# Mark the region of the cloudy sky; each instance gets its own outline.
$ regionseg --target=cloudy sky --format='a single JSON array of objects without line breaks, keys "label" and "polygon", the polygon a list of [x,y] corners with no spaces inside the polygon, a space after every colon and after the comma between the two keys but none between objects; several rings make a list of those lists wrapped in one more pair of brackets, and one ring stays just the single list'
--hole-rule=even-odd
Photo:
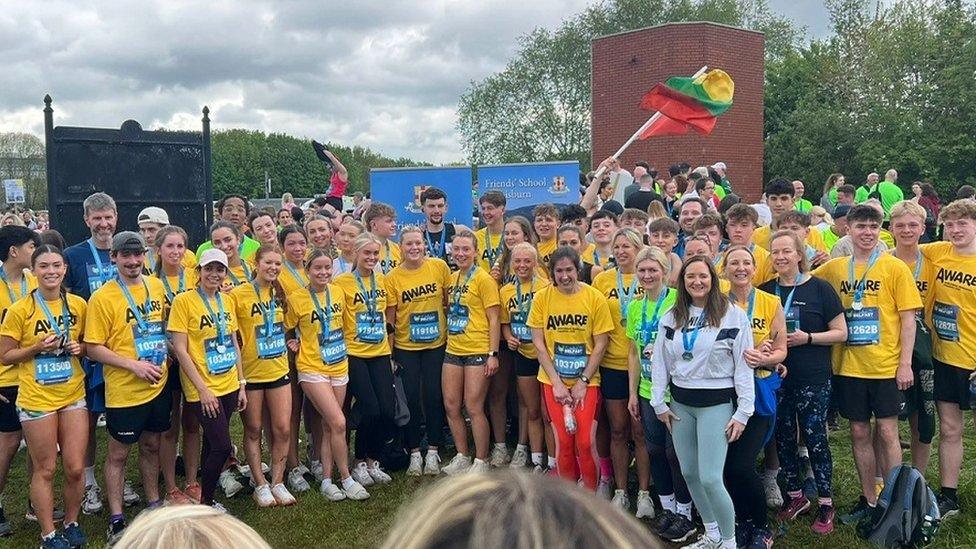
[{"label": "cloudy sky", "polygon": [[[46,92],[54,96],[55,124],[118,127],[125,118],[135,118],[146,128],[199,129],[200,107],[210,105],[214,128],[245,127],[370,147],[383,154],[438,163],[464,159],[454,128],[457,99],[469,84],[501,69],[517,47],[517,37],[539,26],[550,28],[594,0],[350,0],[345,2],[300,0],[214,0],[204,3],[179,0],[22,2],[1,0],[0,8],[0,131],[27,131],[43,135],[42,98]],[[773,7],[819,36],[826,30],[826,12],[819,1],[770,0]]]}]

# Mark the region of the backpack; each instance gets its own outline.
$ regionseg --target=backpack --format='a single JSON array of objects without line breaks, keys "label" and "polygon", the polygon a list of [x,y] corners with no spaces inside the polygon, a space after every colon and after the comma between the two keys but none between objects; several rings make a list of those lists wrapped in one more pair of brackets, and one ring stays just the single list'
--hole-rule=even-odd
[{"label": "backpack", "polygon": [[917,547],[926,545],[933,539],[939,527],[940,517],[935,495],[919,471],[907,464],[902,464],[893,468],[886,479],[884,489],[872,514],[858,526],[859,533],[869,542],[879,547],[890,548]]},{"label": "backpack", "polygon": [[881,202],[881,195],[878,189],[880,184],[876,184],[868,189],[869,193],[868,195],[868,199],[877,199]]}]

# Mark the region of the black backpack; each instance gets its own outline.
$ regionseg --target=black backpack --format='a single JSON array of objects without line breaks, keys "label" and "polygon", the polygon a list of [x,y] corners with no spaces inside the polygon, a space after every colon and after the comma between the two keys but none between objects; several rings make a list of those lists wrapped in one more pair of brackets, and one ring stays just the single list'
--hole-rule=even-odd
[{"label": "black backpack", "polygon": [[877,505],[871,515],[858,526],[858,531],[866,540],[879,547],[889,548],[920,547],[926,545],[934,538],[940,524],[940,515],[934,493],[918,470],[906,464],[894,467],[886,479],[884,489],[879,497]]}]

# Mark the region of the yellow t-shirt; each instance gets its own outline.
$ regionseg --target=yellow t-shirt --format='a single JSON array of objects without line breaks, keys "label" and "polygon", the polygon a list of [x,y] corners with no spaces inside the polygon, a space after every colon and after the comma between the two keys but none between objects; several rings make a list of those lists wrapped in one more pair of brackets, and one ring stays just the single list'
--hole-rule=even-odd
[{"label": "yellow t-shirt", "polygon": [[495,261],[501,257],[503,230],[496,233],[489,234],[488,228],[486,227],[475,232],[480,258],[477,264],[489,273]]},{"label": "yellow t-shirt", "polygon": [[166,276],[161,278],[165,291],[165,298],[167,311],[164,312],[168,317],[168,309],[171,308],[173,300],[175,296],[186,291],[195,289],[198,282],[198,275],[196,269],[184,269],[182,272],[182,281],[180,275],[172,276]]},{"label": "yellow t-shirt", "polygon": [[294,266],[289,265],[287,261],[283,261],[281,272],[278,281],[284,291],[286,296],[303,289],[308,286],[309,280],[306,272],[302,265]]},{"label": "yellow t-shirt", "polygon": [[[154,348],[166,345],[164,306],[165,292],[162,282],[157,278],[144,275],[145,286],[138,284],[128,287],[132,299],[145,324],[146,331],[140,330],[135,313],[130,306],[118,279],[105,284],[93,293],[89,301],[85,335],[85,343],[102,345],[124,358],[135,359],[142,358],[151,362]],[[106,404],[107,408],[123,408],[141,405],[157,397],[167,384],[168,360],[162,365],[163,375],[161,381],[155,384],[151,384],[127,369],[103,365]],[[139,331],[138,354],[136,336]]]},{"label": "yellow t-shirt", "polygon": [[[285,315],[282,306],[273,301],[270,287],[261,287],[256,291],[254,282],[235,287],[230,294],[234,299],[236,315],[241,343],[241,358],[245,380],[249,382],[263,383],[275,381],[287,375],[289,367],[285,339]],[[275,307],[270,334],[265,323],[265,313],[271,318],[271,308],[273,302]],[[276,296],[280,299],[285,296]]]},{"label": "yellow t-shirt", "polygon": [[396,267],[388,274],[385,280],[387,295],[387,308],[395,308],[395,322],[394,345],[397,349],[414,351],[435,348],[445,344],[447,332],[445,312],[445,292],[451,281],[452,274],[448,265],[440,258],[426,258],[420,267],[411,271],[403,264]]},{"label": "yellow t-shirt", "polygon": [[250,281],[254,273],[254,265],[243,259],[238,266],[229,268],[221,291],[229,292],[235,287]]},{"label": "yellow t-shirt", "polygon": [[879,240],[887,245],[889,249],[893,249],[896,247],[896,243],[892,233],[885,229],[880,229],[879,236]]},{"label": "yellow t-shirt", "polygon": [[[167,330],[171,332],[186,334],[188,352],[197,371],[209,389],[218,397],[239,390],[239,379],[236,371],[239,359],[233,345],[233,339],[238,328],[235,301],[230,294],[223,293],[212,299],[207,298],[214,316],[209,313],[200,291],[188,291],[176,296],[168,319]],[[181,369],[180,376],[184,396],[188,402],[198,402],[200,397],[196,387]],[[222,317],[225,337],[222,341],[218,341],[217,321],[216,317]],[[221,315],[218,299],[222,302],[223,314]]]},{"label": "yellow t-shirt", "polygon": [[[591,286],[580,284],[578,292],[570,296],[563,294],[552,285],[536,292],[527,322],[529,328],[543,329],[547,351],[565,385],[571,386],[582,372],[593,349],[593,336],[614,331],[610,308],[603,294]],[[552,384],[544,368],[539,368],[538,381],[548,385]],[[598,369],[590,381],[589,386],[598,386],[601,380]]]},{"label": "yellow t-shirt", "polygon": [[[771,226],[765,225],[755,229],[752,236],[753,242],[758,246],[763,248],[767,251],[770,251],[771,241]],[[817,230],[809,230],[805,242],[818,251],[826,252],[826,247],[821,233]]]},{"label": "yellow t-shirt", "polygon": [[843,304],[848,325],[848,338],[846,343],[833,345],[832,356],[835,374],[844,376],[868,379],[894,379],[899,362],[901,345],[900,338],[900,312],[922,308],[922,302],[911,272],[903,262],[888,254],[881,253],[865,279],[862,309],[858,311],[853,309],[855,286],[859,286],[867,264],[854,265],[854,286],[849,280],[849,266],[854,257],[843,257],[832,259],[811,274],[828,282],[837,290]]},{"label": "yellow t-shirt", "polygon": [[[84,373],[77,357],[69,357],[65,363],[64,355],[53,357],[38,357],[19,365],[19,391],[16,404],[18,408],[38,412],[53,412],[85,398],[84,383]],[[10,337],[22,347],[29,347],[51,335],[56,333],[38,303],[37,299],[43,299],[36,291],[28,298],[19,300],[9,307],[0,330],[0,335]],[[81,341],[84,331],[87,305],[83,298],[68,293],[66,297],[70,318],[70,340]],[[64,309],[61,299],[45,303],[59,326],[63,326],[62,316]],[[47,383],[38,381],[39,377]]]},{"label": "yellow t-shirt", "polygon": [[[2,280],[0,280],[0,285],[3,289],[0,292],[0,323],[2,323],[10,306],[24,297],[37,287],[37,280],[32,273],[25,271],[22,278],[23,284],[19,283],[9,286]],[[20,365],[13,365],[9,366],[0,364],[0,387],[6,387],[17,386],[19,381],[19,369]]]},{"label": "yellow t-shirt", "polygon": [[[341,289],[345,302],[343,308],[343,331],[349,356],[369,358],[392,354],[385,326],[385,312],[388,297],[385,285],[385,277],[377,268],[374,272],[372,279],[368,278],[357,280],[356,272],[345,273],[335,278],[332,284]],[[375,307],[371,312],[366,300],[367,296],[375,299]],[[360,281],[366,295],[360,290]]]},{"label": "yellow t-shirt", "polygon": [[608,253],[604,254],[598,254],[595,245],[591,243],[581,256],[582,260],[589,263],[607,270],[610,263],[611,254]]},{"label": "yellow t-shirt", "polygon": [[[152,249],[147,250],[145,262],[145,272],[151,275],[155,274],[155,270],[158,257],[158,252]],[[184,269],[191,270],[195,269],[197,262],[196,255],[189,250],[185,250],[181,263]]]},{"label": "yellow t-shirt", "polygon": [[[347,296],[342,288],[335,284],[328,284],[326,291],[315,294],[322,313],[316,308],[310,289],[295,292],[288,295],[288,310],[285,316],[285,325],[288,330],[297,329],[300,347],[296,357],[296,369],[302,373],[340,377],[348,374],[347,339],[343,332],[344,314]],[[323,336],[323,322],[331,313],[326,338]],[[326,342],[326,357],[323,356],[320,338]]]},{"label": "yellow t-shirt", "polygon": [[394,268],[402,261],[402,255],[401,250],[398,244],[392,241],[388,240],[385,245],[381,245],[377,267],[384,275],[389,273]]},{"label": "yellow t-shirt", "polygon": [[[765,341],[771,338],[771,334],[772,324],[778,309],[782,307],[780,300],[775,295],[756,289],[754,291],[754,302],[751,320],[753,339],[756,349]],[[744,311],[748,312],[748,302],[744,303],[740,303],[733,299],[733,303],[738,306]]]},{"label": "yellow t-shirt", "polygon": [[537,249],[539,257],[539,264],[543,266],[548,267],[552,255],[557,248],[557,240],[554,238],[548,241],[540,241],[537,245]]},{"label": "yellow t-shirt", "polygon": [[539,356],[531,339],[531,331],[526,324],[534,295],[542,289],[551,285],[547,279],[536,276],[528,286],[524,286],[517,282],[507,283],[499,289],[500,306],[500,324],[508,324],[516,338],[521,340],[517,352],[526,358],[535,359]]},{"label": "yellow t-shirt", "polygon": [[926,307],[926,318],[933,330],[933,357],[940,362],[968,370],[976,370],[976,256],[964,256],[956,253],[950,242],[938,242],[920,246],[926,262],[934,265],[929,273]]},{"label": "yellow t-shirt", "polygon": [[[487,272],[479,268],[466,272],[458,271],[451,276],[448,288],[448,322],[447,352],[459,356],[485,354],[490,351],[490,327],[486,311],[490,308],[499,306],[498,285]],[[455,308],[458,308],[458,314],[454,314]]]},{"label": "yellow t-shirt", "polygon": [[627,370],[630,341],[626,335],[626,312],[630,302],[641,299],[644,293],[634,273],[622,275],[622,288],[626,303],[622,304],[619,296],[617,275],[618,267],[598,274],[591,285],[602,294],[610,307],[610,312],[613,323],[613,329],[610,333],[610,340],[601,365],[610,369],[619,370]]},{"label": "yellow t-shirt", "polygon": [[[923,305],[924,310],[919,310],[919,318],[924,320],[925,316],[925,310],[929,309],[928,292],[929,288],[935,277],[936,271],[934,263],[923,255],[920,268],[917,261],[905,262],[909,269],[913,274]],[[887,251],[894,257],[895,250],[892,248]],[[917,271],[918,275],[914,276]]]}]

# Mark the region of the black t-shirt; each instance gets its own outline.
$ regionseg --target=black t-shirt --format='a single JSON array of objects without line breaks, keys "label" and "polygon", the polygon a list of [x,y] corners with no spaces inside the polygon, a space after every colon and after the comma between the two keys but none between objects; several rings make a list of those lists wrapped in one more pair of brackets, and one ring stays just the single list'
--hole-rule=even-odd
[{"label": "black t-shirt", "polygon": [[[805,332],[814,334],[827,331],[829,322],[844,312],[839,296],[830,284],[821,279],[812,276],[806,282],[796,287],[791,306],[792,312],[785,310],[786,302],[793,287],[780,286],[780,299],[788,319],[799,314],[799,329]],[[821,345],[801,345],[788,348],[788,354],[784,363],[789,371],[783,383],[788,386],[823,384],[832,376],[831,357],[831,346]],[[775,296],[778,283],[776,278],[761,285],[760,289]]]},{"label": "black t-shirt", "polygon": [[451,223],[444,223],[444,230],[436,233],[429,233],[424,228],[424,235],[427,245],[428,256],[442,259],[452,267],[452,270],[456,270],[451,259],[451,243],[456,231],[455,225]]},{"label": "black t-shirt", "polygon": [[625,199],[625,208],[635,208],[647,213],[648,208],[652,202],[656,200],[663,203],[661,196],[652,190],[643,190],[639,189],[632,193]]}]

